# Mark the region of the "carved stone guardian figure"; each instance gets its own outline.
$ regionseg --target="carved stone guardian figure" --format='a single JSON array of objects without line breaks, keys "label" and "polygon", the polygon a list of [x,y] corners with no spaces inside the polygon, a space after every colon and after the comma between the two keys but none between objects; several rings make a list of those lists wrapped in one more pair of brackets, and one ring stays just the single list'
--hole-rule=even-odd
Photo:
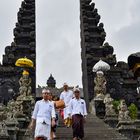
[{"label": "carved stone guardian figure", "polygon": [[129,114],[129,112],[127,106],[125,102],[125,100],[121,100],[120,104],[118,108],[119,109],[119,113],[118,120],[121,121],[130,121],[131,120]]},{"label": "carved stone guardian figure", "polygon": [[101,71],[97,71],[96,73],[96,77],[94,79],[95,87],[94,88],[94,92],[96,96],[96,98],[99,98],[103,99],[106,92],[106,80],[103,72]]},{"label": "carved stone guardian figure", "polygon": [[134,125],[134,121],[132,121],[129,115],[129,112],[127,106],[125,102],[125,100],[121,100],[119,107],[118,106],[119,112],[118,121],[119,121],[117,125],[118,131],[124,135],[130,138],[131,139],[135,138],[134,137],[134,133],[136,130],[136,126]]},{"label": "carved stone guardian figure", "polygon": [[106,116],[109,116],[116,115],[115,110],[113,107],[113,98],[110,97],[110,94],[106,94],[105,98],[104,99],[105,106],[106,110],[105,108]]},{"label": "carved stone guardian figure", "polygon": [[118,116],[115,111],[113,104],[113,98],[111,98],[110,94],[106,94],[104,99],[105,109],[105,113],[104,122],[105,122],[112,127],[115,128],[118,122]]},{"label": "carved stone guardian figure", "polygon": [[32,88],[31,87],[31,78],[29,78],[29,72],[25,70],[23,72],[23,76],[21,77],[19,81],[20,87],[19,89],[20,95],[28,96],[31,95]]}]

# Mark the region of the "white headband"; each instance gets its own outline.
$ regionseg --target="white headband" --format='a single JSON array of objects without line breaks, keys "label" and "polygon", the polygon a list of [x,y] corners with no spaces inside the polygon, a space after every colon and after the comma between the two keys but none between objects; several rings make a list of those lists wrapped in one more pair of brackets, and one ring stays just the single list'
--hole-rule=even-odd
[{"label": "white headband", "polygon": [[65,82],[63,85],[63,86],[67,85],[67,86],[69,85]]},{"label": "white headband", "polygon": [[43,88],[42,93],[50,93],[50,90],[44,89]]},{"label": "white headband", "polygon": [[75,91],[79,91],[80,93],[80,89],[78,87],[74,87],[73,89],[74,93]]}]

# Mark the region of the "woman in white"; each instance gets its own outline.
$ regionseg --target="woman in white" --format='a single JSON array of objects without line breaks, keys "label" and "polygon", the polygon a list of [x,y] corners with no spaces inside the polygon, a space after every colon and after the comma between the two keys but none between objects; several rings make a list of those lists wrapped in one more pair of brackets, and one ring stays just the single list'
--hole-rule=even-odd
[{"label": "woman in white", "polygon": [[[49,101],[49,95],[50,91],[45,89],[43,89],[42,92],[43,99],[39,101],[36,102],[32,117],[32,122],[31,120],[30,128],[33,129],[35,128],[35,140],[39,140],[37,139],[40,138],[40,137],[45,139],[50,140],[51,125],[51,123],[53,127],[55,124],[55,112],[54,105],[53,103]],[[36,123],[36,127],[35,125]]]}]

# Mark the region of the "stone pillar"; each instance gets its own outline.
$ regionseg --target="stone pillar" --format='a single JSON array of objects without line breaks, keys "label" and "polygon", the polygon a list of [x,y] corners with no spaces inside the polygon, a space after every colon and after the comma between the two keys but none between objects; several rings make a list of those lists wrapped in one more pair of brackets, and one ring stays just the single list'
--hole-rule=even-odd
[{"label": "stone pillar", "polygon": [[92,99],[89,105],[89,113],[94,114],[92,115],[96,115],[95,106],[95,104],[94,99]]},{"label": "stone pillar", "polygon": [[26,128],[27,128],[29,124],[29,120],[28,120],[25,118],[17,118],[17,120],[19,123],[19,130],[17,134],[17,140],[25,140],[25,139],[24,136],[25,138]]},{"label": "stone pillar", "polygon": [[114,128],[116,128],[116,127],[118,123],[118,115],[107,115],[106,117],[105,115],[104,122],[106,123],[110,126]]},{"label": "stone pillar", "polygon": [[95,105],[95,110],[96,116],[102,119],[104,118],[105,114],[105,104],[104,104],[102,99],[94,99]]},{"label": "stone pillar", "polygon": [[17,134],[18,130],[19,130],[17,126],[18,126],[18,122],[16,120],[12,120],[10,121],[6,121],[5,123],[7,127],[8,135],[9,133],[10,139],[8,140],[17,140]]}]

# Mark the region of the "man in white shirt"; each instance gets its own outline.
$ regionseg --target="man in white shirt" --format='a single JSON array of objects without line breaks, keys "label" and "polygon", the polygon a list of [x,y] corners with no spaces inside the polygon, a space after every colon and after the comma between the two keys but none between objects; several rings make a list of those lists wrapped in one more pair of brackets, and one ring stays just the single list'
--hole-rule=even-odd
[{"label": "man in white shirt", "polygon": [[66,83],[64,83],[63,86],[64,91],[60,94],[60,100],[63,100],[65,103],[65,107],[63,111],[64,111],[64,123],[68,128],[69,126],[69,124],[67,124],[69,118],[68,113],[68,107],[69,103],[74,96],[73,92],[72,91],[68,89],[68,84]]},{"label": "man in white shirt", "polygon": [[86,104],[84,100],[80,98],[80,92],[79,88],[75,88],[74,90],[75,98],[73,98],[69,104],[69,112],[68,110],[69,116],[73,117],[72,118],[72,122],[73,136],[73,140],[80,140],[78,139],[82,140],[82,139],[84,136],[84,123],[87,113]]},{"label": "man in white shirt", "polygon": [[[38,140],[38,138],[42,138],[49,140],[50,140],[51,127],[51,123],[53,127],[55,124],[55,112],[54,105],[53,103],[49,101],[49,95],[50,91],[45,89],[43,89],[42,92],[43,99],[39,101],[36,102],[32,117],[32,120],[30,126],[31,129],[34,129],[35,126],[35,140]],[[35,125],[36,123],[36,127]]]}]

